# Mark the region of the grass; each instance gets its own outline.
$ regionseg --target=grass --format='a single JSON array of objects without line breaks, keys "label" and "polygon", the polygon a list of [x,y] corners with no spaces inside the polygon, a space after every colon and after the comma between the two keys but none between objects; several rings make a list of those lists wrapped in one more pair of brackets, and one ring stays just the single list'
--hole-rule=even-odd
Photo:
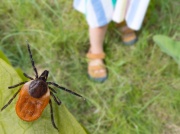
[{"label": "grass", "polygon": [[162,34],[167,35],[177,40],[180,36],[179,21],[179,8],[180,3],[175,0],[162,0],[158,1],[152,0],[150,5],[141,31],[139,31],[139,40],[137,44],[131,47],[123,46],[119,39],[119,35],[112,22],[110,25],[105,40],[105,51],[107,55],[106,62],[109,73],[108,81],[102,84],[91,82],[86,75],[86,63],[85,54],[88,49],[89,44],[87,31],[88,27],[83,16],[72,8],[72,1],[59,0],[47,1],[37,1],[33,0],[25,1],[21,0],[17,1],[8,1],[1,2],[0,8],[0,39],[0,47],[9,58],[13,66],[22,68],[22,70],[30,75],[34,75],[30,62],[28,53],[25,42],[27,39],[30,43],[36,65],[40,73],[45,69],[50,70],[50,78],[51,80],[77,92],[82,94],[86,99],[86,101],[82,101],[73,96],[63,92],[59,96],[63,102],[82,125],[83,124],[92,134],[176,134],[180,132],[180,89],[180,73],[177,64],[168,56],[161,52],[152,40],[152,36],[156,34]]}]

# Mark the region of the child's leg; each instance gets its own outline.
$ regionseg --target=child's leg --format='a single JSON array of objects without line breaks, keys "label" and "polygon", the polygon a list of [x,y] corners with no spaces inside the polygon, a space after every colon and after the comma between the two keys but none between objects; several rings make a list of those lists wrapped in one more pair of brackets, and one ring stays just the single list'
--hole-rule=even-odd
[{"label": "child's leg", "polygon": [[97,53],[102,53],[103,51],[103,44],[105,36],[105,35],[107,28],[107,24],[106,26],[94,28],[89,28],[90,45],[90,47],[89,51],[92,53],[99,54]]},{"label": "child's leg", "polygon": [[88,73],[91,78],[97,81],[102,82],[107,78],[107,71],[104,65],[104,64],[103,60],[105,56],[103,48],[103,46],[105,35],[107,28],[107,24],[106,26],[95,28],[89,28],[89,32],[90,44],[89,53],[88,51],[87,57],[90,59],[88,65]]}]

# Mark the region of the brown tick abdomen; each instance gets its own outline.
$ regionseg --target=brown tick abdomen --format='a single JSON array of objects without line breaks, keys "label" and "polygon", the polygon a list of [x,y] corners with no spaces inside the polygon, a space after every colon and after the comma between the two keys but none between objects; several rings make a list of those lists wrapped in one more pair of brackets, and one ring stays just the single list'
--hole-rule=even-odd
[{"label": "brown tick abdomen", "polygon": [[30,122],[31,121],[33,121],[39,118],[41,115],[43,111],[48,104],[50,99],[50,93],[49,88],[46,93],[47,94],[45,94],[40,98],[33,98],[28,92],[29,86],[32,81],[28,81],[30,82],[25,83],[21,89],[21,91],[20,91],[18,100],[16,104],[16,112],[17,114],[22,120]]}]

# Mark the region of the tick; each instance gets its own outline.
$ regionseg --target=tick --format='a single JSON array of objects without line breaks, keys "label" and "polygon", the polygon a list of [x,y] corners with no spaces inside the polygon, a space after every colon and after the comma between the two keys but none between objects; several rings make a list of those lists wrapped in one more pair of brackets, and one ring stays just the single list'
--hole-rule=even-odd
[{"label": "tick", "polygon": [[53,94],[57,93],[50,85],[54,86],[67,92],[77,96],[79,97],[83,97],[82,96],[72,91],[53,82],[47,82],[48,74],[49,72],[50,71],[46,70],[39,76],[34,62],[30,48],[30,46],[27,41],[28,53],[29,51],[29,53],[32,66],[35,73],[35,79],[24,73],[24,76],[31,80],[29,81],[25,81],[15,85],[8,87],[10,89],[17,87],[22,85],[22,86],[14,95],[8,102],[8,103],[3,106],[1,110],[1,111],[5,109],[8,105],[10,105],[17,95],[18,94],[20,95],[16,104],[16,112],[20,119],[25,120],[23,121],[31,122],[38,119],[41,115],[44,109],[45,109],[48,104],[50,104],[51,121],[54,128],[58,130],[58,129],[54,121],[53,109],[51,100],[51,96],[58,105],[62,104],[61,103],[61,102],[58,97],[57,97]]}]

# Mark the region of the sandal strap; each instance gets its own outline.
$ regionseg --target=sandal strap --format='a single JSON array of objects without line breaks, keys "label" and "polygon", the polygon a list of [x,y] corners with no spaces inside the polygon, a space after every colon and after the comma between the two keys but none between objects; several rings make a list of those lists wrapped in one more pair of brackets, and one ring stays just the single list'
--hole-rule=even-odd
[{"label": "sandal strap", "polygon": [[[102,64],[100,64],[101,65],[88,66],[88,74],[93,78],[103,78],[107,77],[107,71],[104,65]],[[99,70],[103,70],[103,72],[99,72]]]},{"label": "sandal strap", "polygon": [[87,58],[92,59],[104,59],[105,57],[105,53],[94,54],[92,53],[87,53],[86,56]]},{"label": "sandal strap", "polygon": [[126,26],[125,26],[121,28],[121,31],[125,34],[135,33],[134,32],[134,31]]},{"label": "sandal strap", "polygon": [[105,69],[105,65],[103,64],[99,64],[101,65],[97,65],[89,66],[89,70],[94,70],[92,71],[97,70]]}]

